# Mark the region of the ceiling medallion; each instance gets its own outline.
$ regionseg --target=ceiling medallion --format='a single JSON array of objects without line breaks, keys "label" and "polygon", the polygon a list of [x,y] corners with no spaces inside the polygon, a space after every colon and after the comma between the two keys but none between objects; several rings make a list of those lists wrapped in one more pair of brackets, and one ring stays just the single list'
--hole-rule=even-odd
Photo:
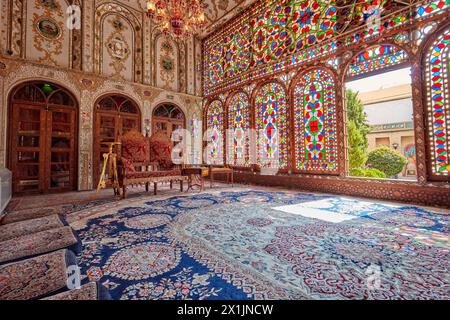
[{"label": "ceiling medallion", "polygon": [[205,27],[205,14],[200,0],[147,0],[147,15],[156,25],[161,26],[163,33],[173,36],[176,39],[185,38],[198,33]]}]

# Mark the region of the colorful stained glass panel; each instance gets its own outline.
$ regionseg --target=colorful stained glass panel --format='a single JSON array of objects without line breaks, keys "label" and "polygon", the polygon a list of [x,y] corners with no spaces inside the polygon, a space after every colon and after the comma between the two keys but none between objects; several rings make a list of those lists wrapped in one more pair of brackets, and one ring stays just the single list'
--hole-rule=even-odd
[{"label": "colorful stained glass panel", "polygon": [[429,50],[426,59],[426,74],[427,106],[429,143],[429,153],[430,157],[432,174],[439,176],[450,176],[450,162],[449,158],[450,146],[450,94],[449,90],[450,58],[450,29],[448,29],[435,41]]},{"label": "colorful stained glass panel", "polygon": [[250,160],[250,110],[249,97],[243,92],[237,92],[229,99],[228,106],[228,126],[231,137],[228,141],[229,145],[228,151],[229,155],[228,160],[228,164],[239,166],[250,166]]},{"label": "colorful stained glass panel", "polygon": [[207,151],[207,164],[216,165],[222,165],[224,162],[224,119],[224,111],[222,102],[220,100],[216,100],[211,102],[208,108],[206,118],[207,116],[207,131],[206,131],[208,142]]},{"label": "colorful stained glass panel", "polygon": [[258,164],[262,167],[268,167],[281,169],[287,167],[287,121],[286,94],[284,89],[279,83],[269,83],[264,85],[259,89],[255,99],[256,124],[258,152]]},{"label": "colorful stained glass panel", "polygon": [[378,45],[363,51],[353,58],[348,70],[347,75],[349,77],[353,77],[384,69],[385,68],[395,66],[407,61],[408,57],[405,51],[397,47],[389,45]]},{"label": "colorful stained glass panel", "polygon": [[298,79],[294,88],[294,119],[295,141],[295,165],[298,170],[309,172],[324,173],[336,173],[338,168],[336,135],[337,127],[336,120],[335,89],[334,80],[328,72],[321,69],[309,71]]}]

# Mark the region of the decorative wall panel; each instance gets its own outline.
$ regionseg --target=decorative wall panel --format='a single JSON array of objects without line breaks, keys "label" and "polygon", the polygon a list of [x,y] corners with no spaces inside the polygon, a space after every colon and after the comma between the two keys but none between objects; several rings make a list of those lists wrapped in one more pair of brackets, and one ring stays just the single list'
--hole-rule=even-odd
[{"label": "decorative wall panel", "polygon": [[321,69],[308,71],[299,77],[295,82],[293,93],[294,124],[295,136],[295,165],[296,169],[306,172],[327,173],[336,174],[338,171],[338,160],[337,127],[336,114],[335,85],[333,77],[328,71]]},{"label": "decorative wall panel", "polygon": [[[26,2],[25,20],[26,24],[25,41],[25,54],[26,58],[37,62],[54,66],[68,67],[72,66],[72,35],[73,31],[66,27],[66,12],[69,5],[68,1],[54,1],[30,0]],[[74,44],[80,45],[79,42]]]},{"label": "decorative wall panel", "polygon": [[179,64],[179,52],[177,43],[170,38],[165,36],[161,34],[161,35],[156,38],[155,44],[156,52],[155,50],[156,68],[156,86],[168,90],[175,91],[179,91],[179,75],[180,71]]},{"label": "decorative wall panel", "polygon": [[95,32],[94,45],[94,72],[121,79],[137,82],[142,82],[142,64],[143,58],[142,43],[142,26],[135,14],[131,10],[117,3],[106,3],[96,7],[94,34]]}]

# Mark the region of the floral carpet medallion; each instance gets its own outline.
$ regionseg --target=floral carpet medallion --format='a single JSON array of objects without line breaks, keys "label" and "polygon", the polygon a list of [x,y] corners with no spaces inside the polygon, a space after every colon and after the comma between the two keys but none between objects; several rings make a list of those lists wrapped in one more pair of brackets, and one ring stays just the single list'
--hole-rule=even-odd
[{"label": "floral carpet medallion", "polygon": [[[121,209],[90,220],[78,232],[83,242],[83,251],[79,258],[83,273],[92,281],[100,281],[109,288],[114,299],[449,299],[449,213],[432,212],[416,207],[390,206],[344,198],[292,192],[245,191],[173,197],[164,200],[142,201],[138,206]],[[333,223],[272,209],[281,206],[315,202],[321,207],[356,216],[353,220]]]}]

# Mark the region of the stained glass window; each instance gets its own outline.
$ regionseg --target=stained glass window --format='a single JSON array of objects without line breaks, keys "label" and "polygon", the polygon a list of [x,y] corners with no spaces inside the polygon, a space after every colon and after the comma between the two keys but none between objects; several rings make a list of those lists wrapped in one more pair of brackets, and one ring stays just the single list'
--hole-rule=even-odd
[{"label": "stained glass window", "polygon": [[450,61],[449,57],[450,51],[450,29],[448,29],[433,43],[426,56],[426,78],[428,129],[431,166],[432,174],[439,176],[449,176],[450,170],[450,162],[449,158],[450,146],[450,98],[449,85]]},{"label": "stained glass window", "polygon": [[[359,43],[363,44],[369,38],[401,26],[411,30],[416,20],[424,21],[444,12],[450,5],[450,0],[403,1],[399,0],[354,0],[348,1],[336,0],[259,0],[226,24],[219,30],[206,38],[204,44],[205,57],[204,62],[204,95],[212,95],[215,91],[237,86],[243,81],[254,79],[291,67],[299,65],[307,61],[327,56],[343,46]],[[391,55],[382,54],[377,58],[373,57],[350,72],[357,74],[381,64],[390,65],[401,63],[404,52],[393,47],[378,46],[379,50],[393,50]],[[369,51],[369,59],[371,54],[377,54]]]},{"label": "stained glass window", "polygon": [[285,54],[294,52],[307,47],[334,35],[334,28],[336,21],[336,15],[337,9],[328,1],[306,0],[301,1],[295,0],[269,0],[266,7],[261,6],[259,10],[255,11],[250,23],[254,37],[253,38],[252,48],[254,53],[253,58],[252,65],[256,66],[276,59]]},{"label": "stained glass window", "polygon": [[248,95],[243,92],[237,92],[228,100],[228,125],[230,136],[227,140],[228,146],[228,153],[229,157],[228,164],[232,164],[238,166],[249,166],[250,154],[250,113],[251,115]]},{"label": "stained glass window", "polygon": [[262,167],[280,168],[281,169],[287,167],[287,121],[286,96],[284,88],[278,83],[273,83],[264,84],[258,91],[255,100],[255,104],[257,140],[257,152],[258,164]]},{"label": "stained glass window", "polygon": [[209,78],[212,84],[215,84],[221,81],[223,77],[223,45],[220,43],[211,47],[209,51],[209,62],[210,60],[208,71],[209,69]]},{"label": "stained glass window", "polygon": [[423,17],[431,14],[450,5],[450,0],[430,0],[428,1],[427,1],[418,8],[417,13],[420,17]]},{"label": "stained glass window", "polygon": [[238,27],[232,32],[226,34],[224,38],[224,78],[232,77],[248,69],[250,65],[251,59],[249,47],[251,38],[250,28],[249,25],[243,24]]},{"label": "stained glass window", "polygon": [[365,74],[385,68],[393,66],[398,65],[407,61],[408,57],[405,51],[397,47],[389,45],[377,45],[361,52],[356,56],[353,59],[349,67],[347,74],[348,77],[353,77]]},{"label": "stained glass window", "polygon": [[213,165],[222,165],[224,162],[224,113],[222,101],[216,100],[209,105],[207,112],[207,130],[206,132],[208,140],[207,155],[207,163]]},{"label": "stained glass window", "polygon": [[287,38],[285,28],[286,24],[285,9],[286,0],[280,1],[267,1],[267,8],[262,5],[255,12],[253,17],[250,22],[254,41],[252,43],[253,58],[252,65],[257,66],[276,59],[283,54],[286,40]]},{"label": "stained glass window", "polygon": [[336,130],[335,84],[333,79],[327,71],[318,69],[306,73],[297,80],[294,89],[294,102],[293,106],[294,110],[295,144],[295,161],[296,169],[304,171],[323,173],[336,173],[338,168]]},{"label": "stained glass window", "polygon": [[287,36],[286,44],[287,54],[304,48],[326,39],[334,35],[337,16],[336,17],[337,9],[332,1],[315,1],[309,0],[305,1],[289,0],[286,5],[286,38]]}]

